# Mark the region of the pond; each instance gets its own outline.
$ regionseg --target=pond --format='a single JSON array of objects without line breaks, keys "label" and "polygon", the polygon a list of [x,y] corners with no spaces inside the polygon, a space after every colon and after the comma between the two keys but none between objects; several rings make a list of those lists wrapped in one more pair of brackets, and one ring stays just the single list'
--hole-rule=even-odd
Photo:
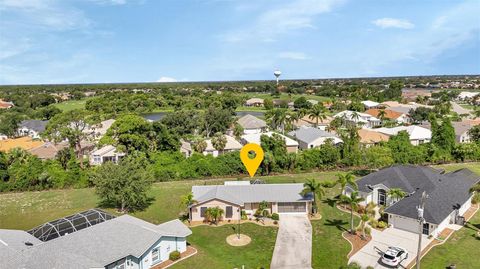
[{"label": "pond", "polygon": [[[162,119],[167,114],[171,112],[156,112],[154,113],[150,113],[142,115],[145,119],[153,121],[157,121]],[[256,117],[263,118],[264,116],[264,112],[260,111],[240,111],[235,114],[239,117],[241,117],[247,115],[247,114],[252,115]]]}]

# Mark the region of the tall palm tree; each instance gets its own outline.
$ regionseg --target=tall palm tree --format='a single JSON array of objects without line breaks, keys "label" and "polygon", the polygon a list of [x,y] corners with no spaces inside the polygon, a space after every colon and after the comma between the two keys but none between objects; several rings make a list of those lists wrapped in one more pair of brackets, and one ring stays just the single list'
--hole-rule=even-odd
[{"label": "tall palm tree", "polygon": [[398,201],[406,196],[406,192],[399,188],[391,188],[386,194],[394,200],[394,203],[398,202]]},{"label": "tall palm tree", "polygon": [[308,113],[309,117],[309,119],[315,119],[316,123],[315,122],[315,127],[318,127],[319,119],[322,123],[323,121],[323,120],[327,118],[326,109],[321,102],[311,107]]},{"label": "tall palm tree", "polygon": [[385,109],[380,109],[377,116],[378,116],[380,120],[384,121],[386,116],[386,112]]},{"label": "tall palm tree", "polygon": [[279,129],[284,133],[286,121],[287,121],[287,109],[283,108],[276,108],[278,109],[273,109],[266,112],[265,115],[267,122],[272,129]]},{"label": "tall palm tree", "polygon": [[353,212],[355,209],[356,211],[358,207],[360,202],[364,201],[364,198],[358,196],[358,191],[355,191],[351,193],[350,196],[345,195],[341,195],[340,200],[342,203],[350,205],[351,221],[350,219],[351,229],[351,234],[355,234],[353,219]]},{"label": "tall palm tree", "polygon": [[301,193],[302,197],[310,193],[314,194],[313,195],[313,203],[312,207],[313,213],[317,212],[318,205],[317,207],[317,201],[322,198],[325,194],[325,190],[326,184],[323,184],[319,182],[318,183],[316,179],[308,179],[304,184],[304,188]]},{"label": "tall palm tree", "polygon": [[194,150],[199,153],[203,153],[206,149],[207,148],[207,144],[205,140],[201,139],[200,139],[196,141],[195,141],[193,145]]},{"label": "tall palm tree", "polygon": [[191,192],[185,195],[181,196],[181,203],[186,209],[187,207],[187,212],[188,216],[190,214],[189,210],[188,210],[190,206],[198,202],[194,199],[194,196],[192,192]]},{"label": "tall palm tree", "polygon": [[346,186],[349,185],[355,190],[358,190],[358,186],[356,182],[355,183],[355,178],[353,174],[350,172],[349,172],[345,174],[337,174],[338,180],[335,182],[341,186],[340,195],[342,195],[344,191]]}]

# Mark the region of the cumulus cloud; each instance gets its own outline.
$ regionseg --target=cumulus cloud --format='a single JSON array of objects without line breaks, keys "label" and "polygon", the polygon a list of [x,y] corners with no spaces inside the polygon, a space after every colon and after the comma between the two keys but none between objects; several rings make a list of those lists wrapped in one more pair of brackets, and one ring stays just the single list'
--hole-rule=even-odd
[{"label": "cumulus cloud", "polygon": [[156,82],[177,82],[177,79],[170,77],[163,76],[159,78]]},{"label": "cumulus cloud", "polygon": [[287,52],[283,52],[279,53],[278,57],[282,59],[299,60],[304,60],[308,59],[307,55],[305,53],[301,52],[285,51]]},{"label": "cumulus cloud", "polygon": [[414,28],[414,24],[407,20],[391,18],[382,18],[372,21],[373,24],[379,27],[384,29],[387,28],[393,28],[410,29]]}]

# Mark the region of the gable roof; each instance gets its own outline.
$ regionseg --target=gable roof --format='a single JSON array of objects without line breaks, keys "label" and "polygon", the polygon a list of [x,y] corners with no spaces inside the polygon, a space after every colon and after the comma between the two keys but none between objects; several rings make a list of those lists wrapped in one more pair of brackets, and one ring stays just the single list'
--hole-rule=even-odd
[{"label": "gable roof", "polygon": [[42,121],[44,120],[25,120],[21,122],[20,121],[19,127],[22,128],[26,128],[30,130],[36,131],[38,133],[44,132],[48,123],[48,120]]},{"label": "gable roof", "polygon": [[[388,109],[385,109],[385,118],[392,119],[396,119],[400,117],[406,113],[403,113]],[[369,109],[365,111],[365,113],[373,116],[379,118],[379,115],[381,110],[379,109]]]},{"label": "gable roof", "polygon": [[313,142],[319,138],[331,138],[333,139],[338,138],[335,134],[316,128],[303,126],[298,129],[294,131],[289,132],[288,135],[298,140],[308,144],[312,142]]},{"label": "gable roof", "polygon": [[[225,146],[224,150],[240,150],[243,146],[233,137],[228,135],[224,135],[226,139],[227,142]],[[214,151],[216,150],[214,147],[212,143],[212,139],[208,139],[207,141],[206,139],[207,146],[205,150],[206,151]]]},{"label": "gable roof", "polygon": [[4,151],[7,152],[15,148],[21,148],[25,150],[28,150],[39,146],[43,144],[43,142],[39,140],[34,140],[30,137],[27,136],[14,139],[10,139],[0,140],[0,151]]},{"label": "gable roof", "polygon": [[268,201],[266,202],[285,202],[308,201],[314,200],[311,195],[303,196],[300,194],[304,188],[302,183],[296,184],[263,184],[241,185],[218,185],[196,186],[192,186],[192,192],[194,196],[194,199],[201,203],[215,199],[221,200],[239,205],[244,205],[244,203]]},{"label": "gable roof", "polygon": [[270,132],[264,132],[266,133],[247,134],[242,136],[242,139],[246,141],[248,143],[254,143],[260,145],[261,143],[261,136],[264,135],[271,137],[274,134],[278,135],[284,139],[285,139],[286,146],[297,146],[299,145],[298,142],[290,138],[278,133]]},{"label": "gable roof", "polygon": [[380,105],[380,103],[369,100],[365,100],[367,101],[361,101],[361,103],[365,106],[369,108],[374,107],[378,107],[376,106]]},{"label": "gable roof", "polygon": [[385,212],[412,218],[417,218],[417,212],[416,207],[419,203],[422,192],[425,191],[429,196],[425,207],[424,216],[427,222],[438,224],[444,220],[453,210],[453,206],[462,205],[469,199],[471,195],[468,191],[474,184],[480,180],[480,177],[467,169],[463,169],[453,172],[444,174],[440,171],[429,167],[408,165],[396,165],[368,175],[357,181],[358,186],[360,191],[368,193],[372,191],[371,187],[381,184],[390,189],[395,188],[399,188],[407,193],[407,197],[392,205],[385,210]]},{"label": "gable roof", "polygon": [[401,126],[390,128],[384,128],[386,127],[375,129],[371,129],[376,131],[390,136],[392,135],[396,135],[400,132],[402,131],[406,131],[409,135],[410,140],[427,139],[431,139],[432,134],[431,131],[425,128],[419,126],[413,125],[411,126]]},{"label": "gable roof", "polygon": [[49,241],[32,246],[20,252],[16,252],[14,256],[6,260],[0,260],[0,268],[5,264],[5,268],[38,268],[42,269],[59,268],[102,268],[109,264],[127,256],[132,255],[138,258],[142,255],[163,236],[187,237],[192,232],[182,223],[178,220],[171,221],[160,225],[155,225],[134,217],[128,215],[124,215],[107,221]]},{"label": "gable roof", "polygon": [[244,128],[245,129],[259,129],[267,127],[267,126],[266,122],[252,115],[248,114],[242,117],[237,120],[238,124]]},{"label": "gable roof", "polygon": [[360,143],[367,144],[374,144],[379,143],[383,141],[387,141],[389,140],[389,136],[382,133],[373,131],[370,129],[363,128],[358,130],[358,134],[360,138]]}]

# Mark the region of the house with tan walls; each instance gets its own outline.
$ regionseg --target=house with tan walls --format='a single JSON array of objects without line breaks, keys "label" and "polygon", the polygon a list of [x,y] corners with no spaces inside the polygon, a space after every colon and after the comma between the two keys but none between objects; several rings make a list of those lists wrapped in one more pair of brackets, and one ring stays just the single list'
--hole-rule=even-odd
[{"label": "house with tan walls", "polygon": [[251,217],[259,207],[260,203],[264,202],[268,202],[268,210],[270,214],[274,213],[283,214],[308,214],[311,210],[313,199],[313,195],[309,194],[305,196],[300,195],[303,189],[303,184],[251,184],[247,181],[242,184],[229,184],[227,181],[225,185],[215,185],[193,186],[192,191],[196,203],[189,208],[190,221],[195,222],[203,222],[205,219],[205,213],[208,208],[215,207],[221,208],[224,212],[221,220],[237,220],[241,219],[241,212],[244,211],[247,217]]}]

